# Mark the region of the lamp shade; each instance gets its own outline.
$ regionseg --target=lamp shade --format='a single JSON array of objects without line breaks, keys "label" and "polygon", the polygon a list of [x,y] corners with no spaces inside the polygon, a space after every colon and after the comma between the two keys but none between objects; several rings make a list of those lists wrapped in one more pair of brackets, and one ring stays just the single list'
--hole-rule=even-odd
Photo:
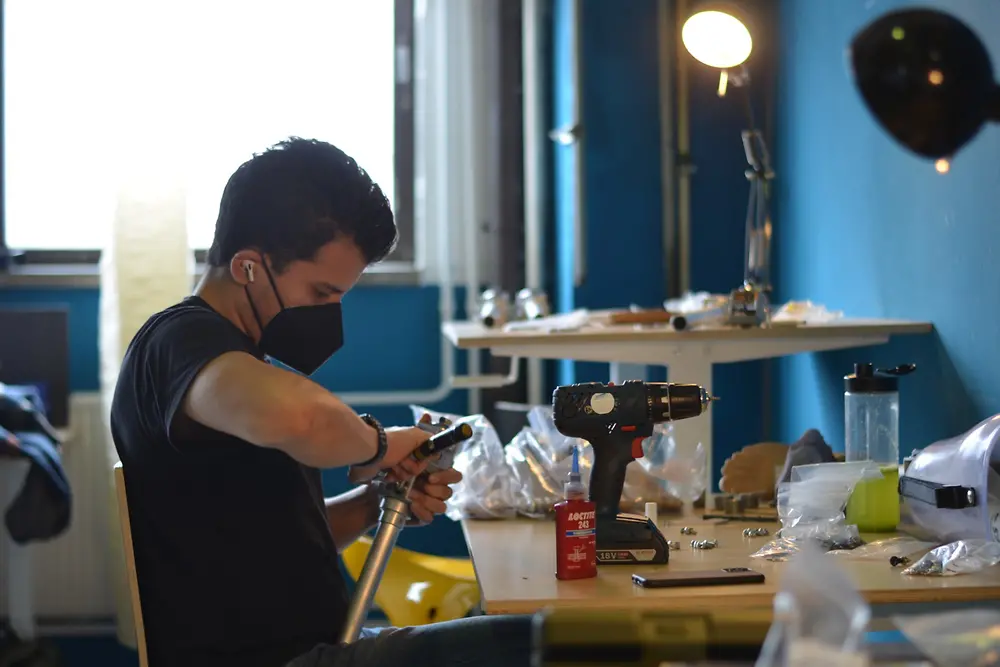
[{"label": "lamp shade", "polygon": [[1000,89],[995,82],[990,58],[982,42],[969,27],[955,17],[934,10],[904,10],[884,15],[857,34],[850,45],[849,53],[855,84],[870,111],[891,136],[918,155],[933,159],[949,158],[977,134],[987,120],[1000,118]]},{"label": "lamp shade", "polygon": [[744,63],[751,54],[753,44],[751,35],[746,25],[730,12],[714,9],[706,9],[692,14],[685,22],[682,28],[682,41],[687,51],[698,61],[708,66],[721,69],[734,68]]}]

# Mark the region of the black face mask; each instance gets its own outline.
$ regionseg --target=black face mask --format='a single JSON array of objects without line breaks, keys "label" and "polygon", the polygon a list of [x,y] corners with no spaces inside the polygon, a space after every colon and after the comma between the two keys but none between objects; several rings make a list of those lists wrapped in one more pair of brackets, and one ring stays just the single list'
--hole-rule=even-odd
[{"label": "black face mask", "polygon": [[262,331],[259,346],[266,355],[307,376],[311,375],[343,346],[342,310],[340,302],[309,306],[285,307],[268,267],[263,263],[264,268],[281,310],[264,327],[247,286],[245,290],[253,313]]}]

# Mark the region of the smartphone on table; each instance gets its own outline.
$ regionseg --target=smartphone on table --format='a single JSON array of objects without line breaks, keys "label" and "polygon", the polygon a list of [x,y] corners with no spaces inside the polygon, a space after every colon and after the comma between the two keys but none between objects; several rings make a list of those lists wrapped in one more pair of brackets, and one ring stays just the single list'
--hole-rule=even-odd
[{"label": "smartphone on table", "polygon": [[633,584],[646,588],[692,587],[720,585],[755,584],[764,583],[765,579],[763,574],[745,567],[731,567],[711,570],[695,571],[678,571],[649,574],[632,574]]}]

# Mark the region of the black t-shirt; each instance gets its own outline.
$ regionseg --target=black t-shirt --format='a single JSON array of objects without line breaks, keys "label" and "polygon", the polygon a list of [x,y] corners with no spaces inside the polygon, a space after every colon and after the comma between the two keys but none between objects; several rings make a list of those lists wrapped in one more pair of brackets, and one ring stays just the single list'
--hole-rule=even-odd
[{"label": "black t-shirt", "polygon": [[258,447],[192,421],[180,408],[192,381],[206,364],[225,353],[241,350],[266,362],[252,340],[200,298],[192,297],[152,317],[136,335],[125,355],[111,410],[112,436],[124,469],[148,654],[151,667],[192,667],[230,665],[245,667],[278,667],[321,642],[336,643],[346,613],[347,594],[325,512],[319,470],[302,465],[280,451]]}]

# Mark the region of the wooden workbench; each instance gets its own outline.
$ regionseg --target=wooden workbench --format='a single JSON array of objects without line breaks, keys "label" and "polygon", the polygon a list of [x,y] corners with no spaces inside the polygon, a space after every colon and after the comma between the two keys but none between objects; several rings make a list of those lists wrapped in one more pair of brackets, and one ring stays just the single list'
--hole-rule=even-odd
[{"label": "wooden workbench", "polygon": [[[741,530],[754,524],[683,521],[660,521],[660,527],[667,539],[680,541],[682,549],[671,552],[669,566],[609,565],[599,566],[597,579],[559,582],[555,577],[555,541],[553,521],[526,520],[462,522],[481,590],[484,610],[487,614],[530,613],[552,606],[689,611],[770,608],[788,563],[748,557],[769,541],[771,537],[745,538]],[[827,555],[838,560],[869,604],[895,606],[949,603],[997,602],[1000,598],[1000,565],[975,574],[942,577],[906,576],[886,562]],[[646,590],[632,584],[631,575],[636,572],[719,569],[725,567],[749,567],[765,574],[765,584]],[[719,547],[711,550],[693,550],[690,545],[691,538],[719,540]],[[680,535],[681,526],[695,526],[697,536]]]}]

